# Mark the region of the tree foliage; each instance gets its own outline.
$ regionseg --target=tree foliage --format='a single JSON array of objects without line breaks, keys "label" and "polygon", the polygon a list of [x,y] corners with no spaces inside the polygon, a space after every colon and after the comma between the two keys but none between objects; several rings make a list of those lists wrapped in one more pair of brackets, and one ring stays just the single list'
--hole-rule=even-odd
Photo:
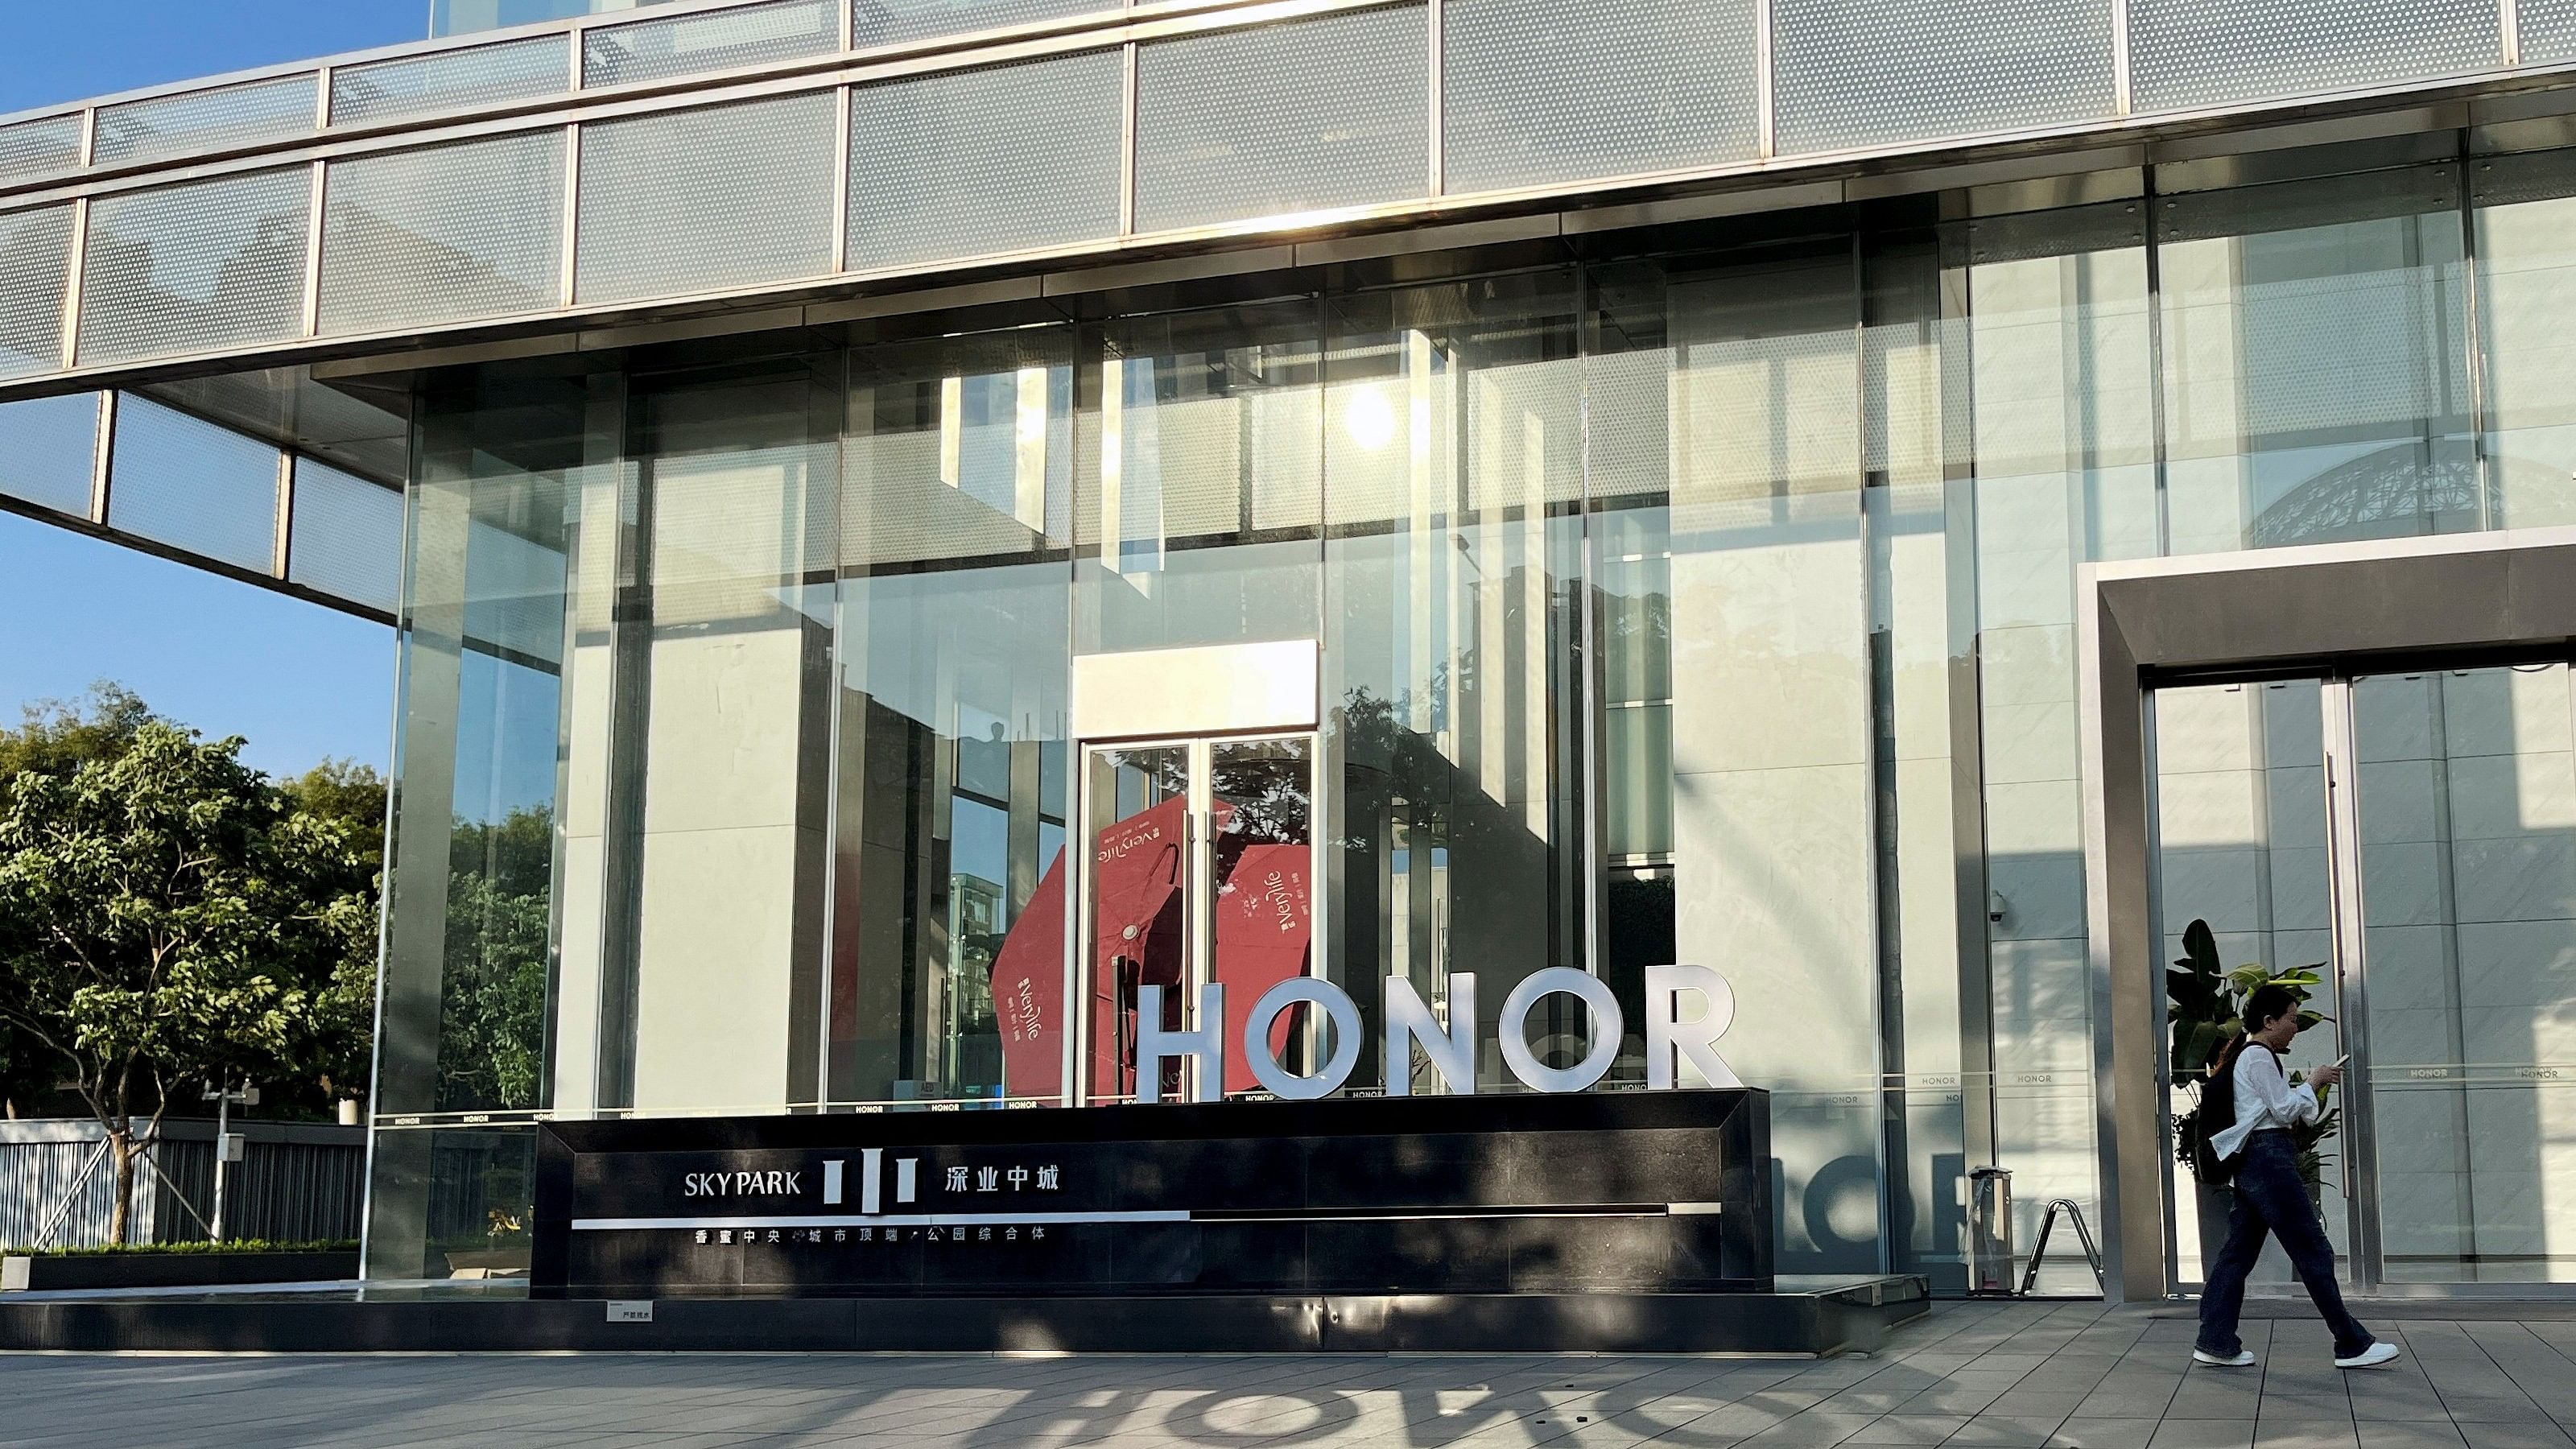
[{"label": "tree foliage", "polygon": [[540,810],[520,810],[496,826],[458,825],[452,841],[440,1012],[439,1110],[524,1109],[540,1101],[549,926],[550,815]]},{"label": "tree foliage", "polygon": [[0,753],[17,767],[0,779],[0,1021],[8,1024],[12,1065],[25,1056],[64,1083],[104,1128],[115,1154],[119,1195],[112,1236],[125,1241],[137,1157],[175,1101],[194,1101],[201,1081],[318,1079],[341,1085],[358,1079],[372,1010],[376,883],[371,847],[349,818],[315,813],[239,760],[239,737],[210,742],[149,712],[129,693],[102,686],[86,713],[66,705],[37,708]]}]

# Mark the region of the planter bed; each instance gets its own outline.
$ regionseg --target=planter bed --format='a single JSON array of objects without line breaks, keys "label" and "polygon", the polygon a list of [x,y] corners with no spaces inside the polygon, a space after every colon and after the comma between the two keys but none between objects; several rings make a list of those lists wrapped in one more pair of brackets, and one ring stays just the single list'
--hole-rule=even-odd
[{"label": "planter bed", "polygon": [[44,1291],[158,1287],[187,1287],[253,1283],[338,1281],[357,1277],[359,1261],[357,1252],[301,1252],[104,1253],[45,1256],[10,1256],[0,1260],[0,1291]]}]

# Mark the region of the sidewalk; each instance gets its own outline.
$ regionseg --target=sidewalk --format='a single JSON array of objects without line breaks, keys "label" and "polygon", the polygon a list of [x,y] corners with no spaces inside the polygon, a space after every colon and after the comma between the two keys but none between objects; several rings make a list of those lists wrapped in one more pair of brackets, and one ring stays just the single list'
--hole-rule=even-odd
[{"label": "sidewalk", "polygon": [[1946,1303],[1872,1359],[1790,1360],[1577,1357],[1033,1358],[599,1355],[264,1358],[0,1356],[0,1443],[44,1446],[170,1444],[378,1446],[400,1444],[854,1445],[854,1449],[1483,1449],[1590,1449],[1964,1445],[2009,1449],[2569,1449],[2561,1421],[2576,1421],[2576,1321],[2387,1319],[2380,1327],[2410,1355],[2390,1371],[2338,1374],[2313,1318],[2249,1321],[2245,1337],[2265,1366],[2236,1372],[2186,1367],[2192,1322],[2178,1314],[2082,1303]]}]

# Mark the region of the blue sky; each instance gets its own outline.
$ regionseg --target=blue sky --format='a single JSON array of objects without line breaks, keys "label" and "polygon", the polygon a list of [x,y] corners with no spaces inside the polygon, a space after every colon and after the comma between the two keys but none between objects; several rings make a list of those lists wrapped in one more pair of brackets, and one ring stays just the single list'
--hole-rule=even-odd
[{"label": "blue sky", "polygon": [[[245,759],[274,773],[297,773],[327,754],[383,765],[389,754],[393,653],[389,629],[13,515],[0,515],[0,724],[14,725],[24,701],[75,695],[100,678],[120,681],[164,712],[212,735],[246,735]],[[427,33],[427,0],[0,0],[0,113],[267,64],[419,39]]]}]

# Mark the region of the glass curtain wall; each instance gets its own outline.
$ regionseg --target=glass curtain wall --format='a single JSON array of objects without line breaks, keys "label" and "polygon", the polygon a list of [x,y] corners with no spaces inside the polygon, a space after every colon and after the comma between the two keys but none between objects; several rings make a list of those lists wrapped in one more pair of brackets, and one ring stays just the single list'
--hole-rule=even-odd
[{"label": "glass curtain wall", "polygon": [[2546,151],[2478,158],[2471,169],[2471,233],[2476,259],[2474,320],[2483,358],[2481,419],[2491,526],[2523,528],[2576,524],[2576,392],[2566,382],[2576,371],[2576,334],[2566,323],[2576,312],[2576,152]]},{"label": "glass curtain wall", "polygon": [[[1582,623],[1583,395],[1577,276],[1563,269],[1331,298],[1325,374],[1324,709],[1335,813],[1331,973],[1359,1004],[1366,1038],[1379,1034],[1382,980],[1402,976],[1445,1021],[1452,972],[1476,975],[1477,1039],[1491,1042],[1503,999],[1525,976],[1553,965],[1588,966]],[[1531,1033],[1543,1063],[1572,1067],[1591,1049],[1585,1023],[1560,995]],[[1636,1031],[1643,976],[1603,963]],[[1480,1053],[1478,1090],[1504,1090],[1510,1079],[1496,1050]],[[1380,1086],[1378,1054],[1364,1050],[1355,1083]],[[1624,1045],[1624,1076],[1642,1080],[1642,1040]],[[1411,1090],[1440,1091],[1439,1073],[1417,1060]]]},{"label": "glass curtain wall", "polygon": [[830,819],[832,612],[842,359],[830,355],[635,379],[628,386],[613,629],[599,991],[598,1106],[641,1113],[778,1111],[816,1101]]},{"label": "glass curtain wall", "polygon": [[[2576,164],[2548,152],[2350,171],[2227,187],[2170,167],[2128,201],[1939,221],[1930,208],[1660,231],[1584,263],[1382,286],[1282,277],[1283,300],[907,338],[872,335],[760,362],[576,375],[521,364],[439,376],[424,391],[406,604],[405,706],[380,1111],[422,1121],[380,1141],[378,1263],[417,1274],[512,1215],[498,1128],[536,1112],[776,1111],[1057,1099],[1064,1091],[1069,831],[1081,805],[1067,676],[1089,653],[1314,638],[1325,670],[1313,822],[1326,846],[1315,969],[1347,985],[1374,1027],[1380,976],[1404,975],[1435,1005],[1472,969],[1488,1019],[1514,981],[1548,964],[1600,972],[1637,1019],[1643,966],[1678,959],[1726,971],[1739,998],[1727,1059],[1774,1096],[1782,1261],[1791,1271],[1918,1267],[1956,1283],[1963,1171],[2001,1161],[2027,1210],[2061,1195],[2095,1211],[2096,1015],[2087,978],[2075,649],[2077,569],[2092,561],[2576,519],[2576,440],[2562,354],[2576,302]],[[2249,713],[2206,721],[2193,748],[2250,770],[2269,726]],[[1568,1060],[1590,1045],[1574,1016],[1537,1023],[1540,1053]],[[436,1166],[431,1141],[471,1137],[479,1165]],[[1643,1064],[1629,1041],[1605,1087],[1635,1086]],[[1383,1089],[1370,1051],[1351,1090]]]},{"label": "glass curtain wall", "polygon": [[851,354],[847,452],[841,484],[831,951],[825,1098],[831,1104],[1052,1098],[1062,1090],[1063,970],[1068,901],[1070,573],[1076,340],[1070,328],[1036,328],[979,337],[891,344]]},{"label": "glass curtain wall", "polygon": [[1968,1113],[1971,1126],[1990,1124],[1993,1160],[2013,1169],[2021,1242],[2036,1234],[2039,1204],[2065,1196],[2097,1218],[2093,1009],[2085,967],[2087,930],[2077,671],[2076,570],[2086,562],[2158,554],[2160,521],[2150,270],[2143,202],[2094,207],[1983,218],[1954,227],[1947,239],[1961,286],[1974,525],[1964,541],[1972,558],[1975,623],[1972,681],[1980,763],[1983,891],[1971,891],[1971,915],[1981,914],[1988,1027],[1962,1074],[1972,1104],[1981,1091],[1991,1106]]},{"label": "glass curtain wall", "polygon": [[[556,1010],[559,755],[568,651],[567,583],[575,571],[594,379],[499,367],[443,377],[424,391],[409,506],[398,738],[374,1107],[378,1115],[366,1246],[368,1275],[399,1280],[524,1266],[534,1135],[528,1115],[554,1106],[554,1062],[578,1048],[559,1039],[564,1021],[578,1034],[585,1023]],[[467,1124],[498,1118],[522,1125],[474,1131]]]},{"label": "glass curtain wall", "polygon": [[2156,208],[2164,370],[2169,552],[2179,554],[2473,530],[2498,525],[2471,434],[2464,238],[2459,166],[2444,164],[2165,195]]}]

